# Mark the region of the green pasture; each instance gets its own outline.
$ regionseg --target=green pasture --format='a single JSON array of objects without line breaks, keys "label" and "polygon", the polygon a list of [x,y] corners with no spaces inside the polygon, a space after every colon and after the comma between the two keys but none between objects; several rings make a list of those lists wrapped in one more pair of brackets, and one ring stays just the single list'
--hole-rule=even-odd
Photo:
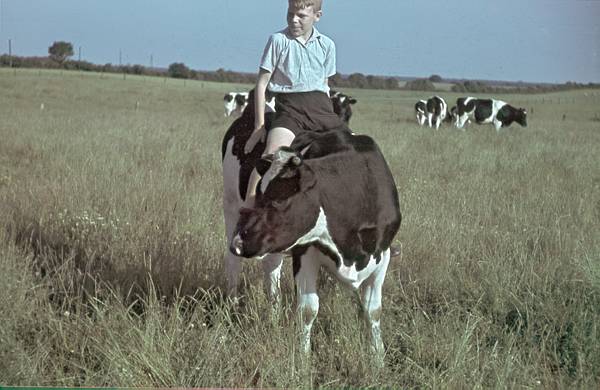
[{"label": "green pasture", "polygon": [[[413,104],[432,93],[368,90],[343,90],[358,99],[351,122],[353,131],[371,135],[379,144],[393,172],[401,197],[402,225],[394,243],[403,247],[403,255],[392,260],[384,287],[382,330],[386,347],[385,366],[379,370],[370,362],[369,343],[355,295],[323,274],[320,283],[321,308],[314,327],[311,362],[303,362],[298,349],[291,261],[284,263],[283,309],[274,317],[262,289],[260,267],[256,261],[246,261],[242,303],[236,307],[223,295],[224,275],[221,263],[225,242],[222,214],[221,139],[233,119],[223,117],[223,94],[235,90],[248,90],[250,86],[139,76],[74,72],[0,69],[0,386],[243,387],[541,388],[598,388],[600,379],[600,89],[537,95],[499,95],[493,96],[529,110],[527,129],[516,124],[497,133],[491,125],[456,130],[445,123],[438,131],[416,125]],[[458,94],[440,92],[451,106]]]}]

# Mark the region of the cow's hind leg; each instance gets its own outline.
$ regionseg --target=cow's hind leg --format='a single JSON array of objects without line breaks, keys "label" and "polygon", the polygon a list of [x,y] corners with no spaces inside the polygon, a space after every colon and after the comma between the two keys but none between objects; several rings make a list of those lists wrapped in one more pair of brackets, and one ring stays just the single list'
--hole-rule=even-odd
[{"label": "cow's hind leg", "polygon": [[390,250],[388,249],[381,254],[381,260],[373,274],[361,285],[361,300],[367,325],[370,331],[370,336],[372,345],[372,349],[376,354],[379,365],[383,365],[384,350],[384,346],[381,335],[381,329],[380,324],[382,312],[382,288],[390,258]]}]

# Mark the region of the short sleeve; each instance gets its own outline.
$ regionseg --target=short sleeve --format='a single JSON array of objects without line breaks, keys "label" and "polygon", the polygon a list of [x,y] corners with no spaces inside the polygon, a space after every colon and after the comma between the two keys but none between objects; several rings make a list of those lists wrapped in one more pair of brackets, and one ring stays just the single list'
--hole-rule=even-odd
[{"label": "short sleeve", "polygon": [[276,66],[277,62],[277,52],[276,50],[274,37],[272,34],[269,39],[265,47],[259,66],[260,68],[270,72],[273,72]]},{"label": "short sleeve", "polygon": [[325,71],[326,77],[330,77],[336,74],[337,73],[336,66],[336,50],[334,42],[330,40],[324,65],[324,69]]}]

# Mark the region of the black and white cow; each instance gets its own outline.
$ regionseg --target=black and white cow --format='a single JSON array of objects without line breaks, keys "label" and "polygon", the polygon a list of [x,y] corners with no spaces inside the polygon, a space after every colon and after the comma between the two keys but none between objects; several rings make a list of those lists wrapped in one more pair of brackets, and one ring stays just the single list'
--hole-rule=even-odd
[{"label": "black and white cow", "polygon": [[425,100],[419,100],[415,105],[415,112],[417,123],[421,126],[425,125],[424,124],[427,119],[427,101]]},{"label": "black and white cow", "polygon": [[463,129],[466,122],[472,117],[477,124],[492,123],[497,131],[504,127],[510,126],[514,122],[518,122],[522,127],[527,127],[527,111],[522,108],[516,108],[503,101],[494,99],[480,99],[472,97],[462,97],[457,99],[457,118],[455,123],[456,127]]},{"label": "black and white cow", "polygon": [[[241,115],[248,104],[249,100],[249,92],[230,92],[224,96],[224,100],[225,110],[224,116]],[[274,112],[275,108],[275,97],[271,97],[267,99],[265,107],[267,112]]]},{"label": "black and white cow", "polygon": [[248,103],[248,92],[230,92],[224,95],[224,103],[225,109],[224,116],[228,117],[232,115],[241,115]]},{"label": "black and white cow", "polygon": [[[365,315],[368,321],[374,348],[381,356],[384,347],[380,335],[381,289],[389,261],[391,241],[399,228],[401,220],[398,196],[392,175],[379,149],[370,137],[351,134],[346,128],[320,133],[308,133],[297,136],[290,148],[279,149],[269,163],[260,158],[265,146],[262,142],[247,156],[242,150],[254,127],[254,111],[248,109],[229,127],[222,144],[224,187],[224,208],[226,231],[229,248],[225,254],[229,295],[235,296],[243,257],[261,257],[265,275],[265,288],[272,300],[279,301],[279,286],[283,252],[291,252],[298,297],[298,312],[304,325],[302,339],[304,351],[310,351],[310,331],[318,310],[319,301],[316,290],[316,281],[319,268],[324,265],[346,284],[361,291]],[[255,167],[263,174],[258,188],[255,209],[242,209],[250,174]],[[264,116],[267,122],[271,120],[271,113]]]},{"label": "black and white cow", "polygon": [[351,105],[358,103],[356,99],[352,97],[339,92],[338,91],[330,90],[330,98],[332,102],[334,112],[348,125],[352,114],[352,109]]},{"label": "black and white cow", "polygon": [[429,127],[433,127],[435,125],[436,130],[437,130],[446,117],[448,108],[447,109],[447,104],[444,99],[439,96],[434,96],[430,98],[426,101],[427,118]]},{"label": "black and white cow", "polygon": [[267,164],[259,169],[263,174],[258,186],[255,208],[241,210],[239,220],[230,240],[230,249],[236,256],[247,257],[273,256],[272,253],[291,252],[298,302],[298,312],[303,328],[301,342],[303,351],[309,354],[311,328],[319,308],[319,298],[317,292],[317,279],[320,267],[325,267],[343,283],[360,292],[374,350],[381,359],[384,351],[380,328],[383,283],[390,258],[390,247],[401,222],[398,193],[390,170],[379,148],[369,136],[354,135],[348,131],[333,130],[320,133],[311,132],[298,135],[290,147],[279,148]]}]

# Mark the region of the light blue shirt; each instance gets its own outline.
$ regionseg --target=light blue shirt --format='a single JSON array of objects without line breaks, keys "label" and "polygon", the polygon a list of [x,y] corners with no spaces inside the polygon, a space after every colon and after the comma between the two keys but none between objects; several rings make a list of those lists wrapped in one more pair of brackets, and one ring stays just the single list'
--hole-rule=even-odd
[{"label": "light blue shirt", "polygon": [[328,94],[329,88],[325,79],[336,74],[336,55],[334,42],[326,36],[320,33],[313,26],[313,34],[305,44],[288,34],[287,28],[270,36],[264,51],[260,64],[260,68],[272,73],[267,89],[275,93],[305,92],[312,91],[322,91]]}]

